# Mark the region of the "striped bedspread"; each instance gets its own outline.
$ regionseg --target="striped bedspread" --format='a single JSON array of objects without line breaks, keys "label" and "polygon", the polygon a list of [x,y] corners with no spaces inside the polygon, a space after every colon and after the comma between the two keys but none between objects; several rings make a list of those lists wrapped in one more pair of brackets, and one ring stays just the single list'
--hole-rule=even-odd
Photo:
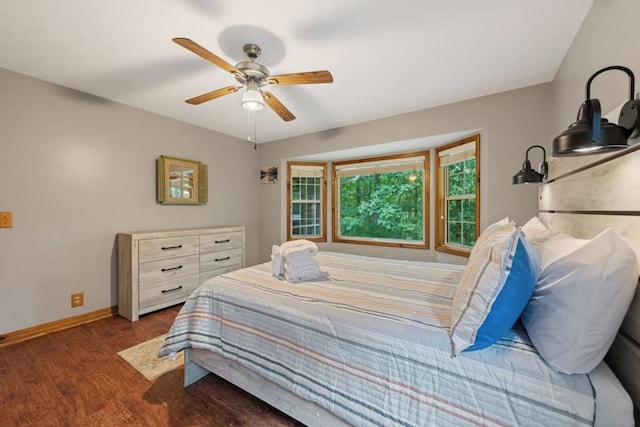
[{"label": "striped bedspread", "polygon": [[313,401],[356,426],[445,426],[478,425],[495,426],[532,425],[547,426],[592,425],[594,420],[594,394],[588,375],[560,375],[546,366],[522,330],[515,329],[493,347],[452,358],[448,334],[450,305],[464,267],[453,265],[381,259],[326,252],[320,252],[317,257],[325,277],[315,282],[290,283],[273,278],[269,262],[212,278],[197,289],[184,305],[167,336],[161,355],[177,352],[189,347],[207,349],[234,360],[305,399]]}]

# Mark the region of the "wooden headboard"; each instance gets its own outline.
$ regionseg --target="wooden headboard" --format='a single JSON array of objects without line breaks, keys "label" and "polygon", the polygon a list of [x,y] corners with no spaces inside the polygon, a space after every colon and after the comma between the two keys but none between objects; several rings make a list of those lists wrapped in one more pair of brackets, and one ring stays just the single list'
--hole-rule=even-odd
[{"label": "wooden headboard", "polygon": [[[635,250],[640,263],[640,143],[627,149],[584,165],[551,178],[548,183],[539,188],[539,217],[548,228],[555,232],[564,232],[578,238],[592,238],[607,227],[611,227],[621,234]],[[640,292],[637,288],[634,300],[616,339],[605,360],[618,377],[633,399],[636,409],[640,408]],[[566,159],[552,159],[558,164]],[[550,162],[550,170],[555,166]]]}]

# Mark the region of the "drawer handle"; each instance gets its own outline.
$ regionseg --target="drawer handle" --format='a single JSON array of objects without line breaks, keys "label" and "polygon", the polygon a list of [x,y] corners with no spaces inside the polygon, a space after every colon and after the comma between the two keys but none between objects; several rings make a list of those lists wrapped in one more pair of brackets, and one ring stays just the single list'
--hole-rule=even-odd
[{"label": "drawer handle", "polygon": [[228,256],[224,258],[217,258],[214,260],[215,262],[229,260],[230,258],[230,256]]},{"label": "drawer handle", "polygon": [[182,243],[181,245],[174,246],[162,247],[161,246],[161,250],[170,250],[179,249],[183,247]]},{"label": "drawer handle", "polygon": [[227,239],[223,240],[215,240],[215,242],[216,244],[221,243],[229,243],[230,241],[230,239]]},{"label": "drawer handle", "polygon": [[177,287],[172,289],[164,290],[161,291],[162,294],[178,291],[182,289],[184,287],[181,285]]},{"label": "drawer handle", "polygon": [[162,268],[161,270],[162,272],[166,272],[178,270],[182,269],[183,267],[181,264],[180,266],[169,268]]}]

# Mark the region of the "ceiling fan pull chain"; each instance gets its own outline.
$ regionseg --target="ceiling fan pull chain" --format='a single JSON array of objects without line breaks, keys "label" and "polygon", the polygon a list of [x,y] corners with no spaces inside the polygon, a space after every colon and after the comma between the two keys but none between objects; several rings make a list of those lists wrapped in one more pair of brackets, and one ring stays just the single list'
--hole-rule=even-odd
[{"label": "ceiling fan pull chain", "polygon": [[247,113],[248,121],[248,135],[247,139],[248,143],[252,143],[256,144],[257,143],[256,138],[256,111],[250,110],[248,110],[248,115]]}]

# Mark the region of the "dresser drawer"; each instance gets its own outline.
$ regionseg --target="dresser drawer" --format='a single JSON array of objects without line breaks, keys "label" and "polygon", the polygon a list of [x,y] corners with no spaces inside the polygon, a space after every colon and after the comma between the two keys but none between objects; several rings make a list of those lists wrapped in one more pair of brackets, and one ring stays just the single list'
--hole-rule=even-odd
[{"label": "dresser drawer", "polygon": [[139,264],[139,280],[140,288],[148,284],[191,275],[199,273],[199,255],[193,255],[191,256],[174,258],[143,263]]},{"label": "dresser drawer", "polygon": [[214,277],[233,271],[238,270],[242,268],[242,264],[236,264],[228,266],[200,273],[200,284],[201,284]]},{"label": "dresser drawer", "polygon": [[242,265],[242,257],[243,251],[241,247],[236,249],[232,249],[208,253],[200,255],[200,273],[234,265]]},{"label": "dresser drawer", "polygon": [[146,309],[160,305],[166,306],[173,302],[177,303],[185,300],[199,285],[199,275],[197,274],[181,278],[173,279],[148,285],[140,288],[139,299],[139,309],[142,311]]},{"label": "dresser drawer", "polygon": [[242,232],[228,232],[226,233],[204,234],[200,236],[200,253],[210,252],[242,247]]},{"label": "dresser drawer", "polygon": [[139,262],[145,262],[197,254],[199,253],[199,236],[185,236],[183,237],[164,238],[140,240],[138,252]]}]

